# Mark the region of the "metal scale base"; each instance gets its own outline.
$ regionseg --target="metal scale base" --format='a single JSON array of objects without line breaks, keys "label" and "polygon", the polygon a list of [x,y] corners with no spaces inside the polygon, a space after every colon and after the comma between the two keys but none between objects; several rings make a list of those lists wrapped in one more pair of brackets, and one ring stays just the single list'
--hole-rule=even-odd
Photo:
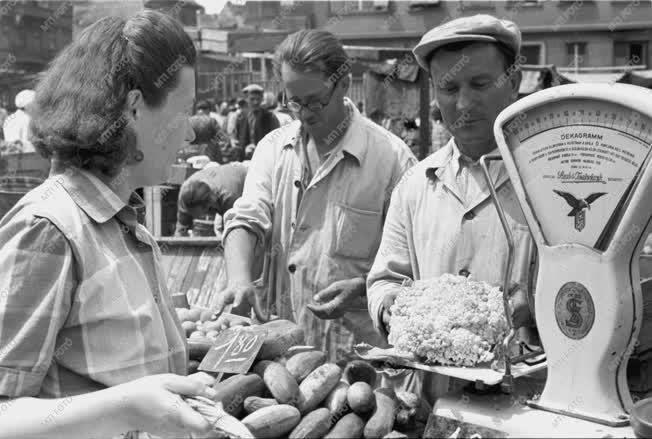
[{"label": "metal scale base", "polygon": [[[448,394],[438,399],[429,418],[424,434],[428,438],[438,437],[443,438],[455,437],[464,438],[476,437],[487,438],[498,438],[507,437],[522,438],[526,437],[593,438],[613,437],[618,438],[636,438],[631,426],[613,427],[530,407],[528,403],[534,396],[542,392],[545,381],[545,373],[532,377],[516,378],[513,394],[493,393],[482,394],[460,391]],[[572,400],[568,405],[572,409]]]}]

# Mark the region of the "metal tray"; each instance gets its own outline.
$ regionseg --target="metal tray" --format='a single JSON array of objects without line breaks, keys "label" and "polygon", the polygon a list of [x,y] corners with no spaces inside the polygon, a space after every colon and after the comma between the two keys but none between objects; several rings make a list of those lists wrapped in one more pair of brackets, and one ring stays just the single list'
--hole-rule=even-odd
[{"label": "metal tray", "polygon": [[[472,382],[481,382],[488,386],[496,385],[501,383],[505,372],[503,368],[496,370],[492,369],[490,363],[483,363],[475,367],[462,367],[435,365],[431,365],[420,362],[413,355],[396,352],[394,348],[383,349],[366,344],[359,344],[354,347],[355,353],[361,358],[368,361],[382,362],[391,367],[401,367],[421,370],[432,372],[465,380]],[[515,378],[522,376],[531,374],[546,368],[547,363],[545,361],[531,366],[525,363],[520,363],[512,364],[511,369],[512,376]],[[543,354],[539,357],[535,357],[534,360],[543,358],[546,354]]]}]

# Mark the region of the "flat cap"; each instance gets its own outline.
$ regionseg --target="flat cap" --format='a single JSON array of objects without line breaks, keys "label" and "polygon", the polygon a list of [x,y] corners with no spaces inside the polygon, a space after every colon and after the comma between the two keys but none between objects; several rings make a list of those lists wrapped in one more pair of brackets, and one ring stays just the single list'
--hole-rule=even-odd
[{"label": "flat cap", "polygon": [[243,89],[243,92],[258,92],[262,93],[264,91],[263,87],[257,84],[251,84],[249,85]]},{"label": "flat cap", "polygon": [[497,18],[486,14],[480,14],[472,16],[458,18],[440,25],[427,32],[421,39],[417,46],[412,50],[419,65],[427,71],[429,70],[428,59],[434,50],[446,44],[465,41],[480,41],[501,43],[511,49],[518,55],[521,44],[521,33],[517,26],[511,21]]}]

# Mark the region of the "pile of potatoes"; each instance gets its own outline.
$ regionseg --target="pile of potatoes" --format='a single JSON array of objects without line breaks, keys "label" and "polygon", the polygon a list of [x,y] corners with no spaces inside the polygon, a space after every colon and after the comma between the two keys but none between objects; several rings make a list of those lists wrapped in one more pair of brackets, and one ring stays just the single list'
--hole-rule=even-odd
[{"label": "pile of potatoes", "polygon": [[408,437],[394,428],[409,427],[413,419],[418,401],[417,395],[405,393],[397,395],[391,388],[376,388],[376,370],[364,361],[351,361],[343,370],[335,364],[327,362],[326,353],[303,346],[303,333],[293,322],[278,320],[260,326],[267,330],[266,338],[251,371],[246,374],[233,375],[213,386],[216,391],[215,401],[221,403],[225,411],[240,420],[255,438],[359,438]]},{"label": "pile of potatoes", "polygon": [[219,332],[218,329],[217,322],[211,320],[212,315],[213,313],[209,310],[193,307],[189,308],[175,308],[178,317],[181,322],[182,326],[186,333],[186,337],[190,339],[208,339],[212,341],[216,338]]}]

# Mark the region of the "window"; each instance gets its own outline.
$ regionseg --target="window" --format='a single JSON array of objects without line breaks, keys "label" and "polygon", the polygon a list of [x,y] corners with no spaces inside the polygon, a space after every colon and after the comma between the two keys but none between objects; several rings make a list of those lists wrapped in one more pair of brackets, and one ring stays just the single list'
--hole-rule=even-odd
[{"label": "window", "polygon": [[440,0],[412,0],[407,3],[410,9],[426,8],[434,6],[438,6],[440,4]]},{"label": "window", "polygon": [[495,5],[495,1],[485,0],[474,1],[466,0],[459,3],[459,6],[463,8],[476,9],[494,9]]},{"label": "window", "polygon": [[636,66],[640,65],[644,67],[647,63],[646,55],[647,51],[647,42],[614,42],[614,66],[620,66],[629,65]]},{"label": "window", "polygon": [[259,58],[251,58],[251,67],[252,71],[260,72],[261,70],[261,59]]},{"label": "window", "polygon": [[329,2],[332,15],[338,15],[342,14],[366,12],[387,11],[389,2],[388,0],[348,0],[350,1]]},{"label": "window", "polygon": [[544,0],[508,0],[506,4],[507,9],[519,9],[523,7],[543,6],[542,5]]},{"label": "window", "polygon": [[545,63],[544,50],[544,43],[523,42],[521,48],[521,55],[524,59],[522,64],[535,65],[540,65]]},{"label": "window", "polygon": [[257,1],[255,2],[246,2],[247,10],[248,15],[253,18],[274,17],[277,15],[280,8],[280,1]]},{"label": "window", "polygon": [[588,55],[586,51],[586,42],[574,42],[572,43],[566,43],[566,50],[567,56],[566,58],[568,67],[584,67],[588,66]]}]

